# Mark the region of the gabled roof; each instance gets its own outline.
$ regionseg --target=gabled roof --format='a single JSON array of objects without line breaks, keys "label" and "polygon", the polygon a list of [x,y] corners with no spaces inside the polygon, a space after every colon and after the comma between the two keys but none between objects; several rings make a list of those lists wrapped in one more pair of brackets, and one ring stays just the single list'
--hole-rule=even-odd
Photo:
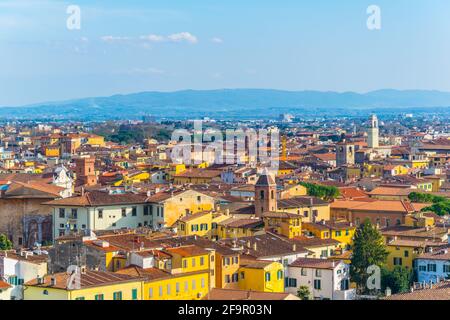
[{"label": "gabled roof", "polygon": [[134,204],[145,203],[147,198],[145,195],[129,193],[121,194],[109,194],[108,192],[100,191],[90,191],[83,194],[84,195],[77,196],[61,199],[51,201],[44,203],[45,205],[60,206],[106,206],[111,205]]},{"label": "gabled roof", "polygon": [[325,201],[315,197],[309,196],[297,196],[299,197],[295,197],[288,199],[281,199],[277,201],[277,206],[281,209],[298,208],[312,205],[315,206],[324,206],[329,205],[329,203]]},{"label": "gabled roof", "polygon": [[328,269],[332,270],[338,266],[341,261],[330,260],[326,259],[308,258],[299,258],[292,263],[288,266],[293,267],[311,268],[318,269]]}]

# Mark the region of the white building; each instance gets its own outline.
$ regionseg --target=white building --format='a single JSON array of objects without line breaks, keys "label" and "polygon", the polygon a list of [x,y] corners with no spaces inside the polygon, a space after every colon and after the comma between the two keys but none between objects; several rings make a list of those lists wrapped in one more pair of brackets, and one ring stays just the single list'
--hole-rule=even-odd
[{"label": "white building", "polygon": [[343,262],[324,259],[304,258],[299,258],[289,265],[289,275],[287,292],[296,294],[300,286],[308,286],[313,299],[340,300],[353,300],[355,295],[355,290],[350,288],[350,279],[349,266]]},{"label": "white building", "polygon": [[53,226],[53,239],[75,232],[82,232],[86,234],[93,230],[114,230],[131,228],[135,228],[152,225],[152,213],[146,203],[146,196],[132,193],[113,194],[112,192],[93,191],[84,193],[80,196],[58,199],[44,204],[52,206]]},{"label": "white building", "polygon": [[10,288],[1,293],[0,299],[9,300],[19,300],[23,299],[24,283],[39,277],[42,277],[47,274],[47,269],[48,253],[38,250],[36,252],[24,251],[17,253],[14,251],[4,251],[0,256],[0,281],[2,280],[9,284]]}]

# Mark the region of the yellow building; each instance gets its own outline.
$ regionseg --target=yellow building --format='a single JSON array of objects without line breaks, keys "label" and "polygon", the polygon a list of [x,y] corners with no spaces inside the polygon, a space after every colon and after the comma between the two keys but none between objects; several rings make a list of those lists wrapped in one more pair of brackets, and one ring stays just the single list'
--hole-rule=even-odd
[{"label": "yellow building", "polygon": [[81,272],[79,278],[75,277],[71,280],[68,273],[60,273],[48,275],[41,279],[35,279],[25,284],[24,296],[24,300],[142,300],[143,283],[144,278],[135,276],[124,275],[108,272],[90,271]]},{"label": "yellow building", "polygon": [[215,281],[216,279],[215,286],[216,288],[237,289],[239,288],[238,281],[239,283],[239,277],[240,259],[239,254],[231,249],[219,245],[216,249],[215,266],[216,274]]},{"label": "yellow building", "polygon": [[266,292],[284,292],[284,275],[283,266],[281,263],[272,261],[249,261],[247,262],[241,262],[242,266],[239,270],[239,289]]},{"label": "yellow building", "polygon": [[278,176],[282,176],[286,175],[293,174],[296,169],[298,169],[298,167],[290,162],[286,161],[280,161],[278,170],[277,174]]},{"label": "yellow building", "polygon": [[87,139],[87,143],[85,143],[89,145],[102,147],[105,145],[105,141],[103,136],[95,135],[89,135]]},{"label": "yellow building", "polygon": [[277,211],[291,213],[299,215],[302,217],[302,222],[308,222],[324,220],[330,220],[330,204],[327,202],[315,197],[304,196],[300,197],[296,197],[289,199],[282,199],[277,201]]},{"label": "yellow building", "polygon": [[396,267],[402,267],[413,271],[414,264],[414,260],[421,254],[425,252],[428,248],[432,247],[437,248],[446,244],[444,243],[436,243],[413,240],[394,239],[386,243],[386,248],[388,255],[386,261],[386,265],[387,269],[392,270]]},{"label": "yellow building", "polygon": [[384,165],[375,163],[365,163],[364,166],[364,176],[367,177],[377,177],[379,178],[383,176]]},{"label": "yellow building", "polygon": [[202,237],[206,237],[209,239],[218,239],[218,223],[223,221],[229,219],[229,216],[223,215],[219,213],[215,213],[211,212],[202,212],[194,214],[190,214],[179,219],[177,223],[177,234],[180,236],[191,236],[196,235]]},{"label": "yellow building", "polygon": [[145,279],[143,285],[143,300],[199,300],[206,296],[210,289],[210,283],[209,270],[174,274],[157,268],[148,268],[144,269],[134,266],[130,266],[119,271],[118,274],[124,274],[143,277]]},{"label": "yellow building", "polygon": [[163,226],[169,227],[176,226],[177,221],[186,215],[200,213],[198,212],[212,211],[215,206],[215,199],[212,197],[203,193],[193,190],[178,190],[174,192],[161,192],[154,195],[146,200],[153,206],[154,218],[155,219],[154,224],[162,227]]},{"label": "yellow building", "polygon": [[60,155],[60,150],[59,146],[46,146],[45,149],[45,156],[48,157],[59,157]]},{"label": "yellow building", "polygon": [[218,239],[236,238],[247,237],[255,235],[264,231],[264,223],[262,219],[258,218],[252,218],[248,219],[229,217],[228,219],[217,223],[218,233]]},{"label": "yellow building", "polygon": [[221,171],[217,170],[203,169],[194,168],[196,169],[190,169],[178,174],[173,176],[173,180],[174,184],[180,185],[189,184],[205,184],[210,183],[214,181],[220,181]]},{"label": "yellow building", "polygon": [[266,230],[274,233],[282,235],[290,239],[295,238],[293,237],[301,236],[302,232],[302,223],[301,216],[297,214],[281,212],[265,212],[263,216],[264,225]]},{"label": "yellow building", "polygon": [[307,230],[309,234],[314,236],[320,239],[333,239],[339,241],[341,249],[348,249],[353,243],[354,235],[356,231],[356,227],[352,224],[347,222],[341,222],[324,221],[316,223],[303,223],[303,230]]},{"label": "yellow building", "polygon": [[300,196],[306,196],[307,194],[307,188],[301,185],[297,184],[295,185],[285,185],[283,190],[280,193],[279,199],[287,199]]},{"label": "yellow building", "polygon": [[150,176],[151,175],[147,172],[135,172],[137,173],[127,174],[122,177],[124,178],[117,181],[112,185],[117,186],[126,185],[128,186],[132,185],[135,183],[141,183],[149,180]]}]

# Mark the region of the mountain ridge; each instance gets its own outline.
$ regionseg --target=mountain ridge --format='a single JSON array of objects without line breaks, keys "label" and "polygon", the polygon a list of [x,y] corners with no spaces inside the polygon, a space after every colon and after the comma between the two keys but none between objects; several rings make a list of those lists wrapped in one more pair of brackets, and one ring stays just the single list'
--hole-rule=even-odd
[{"label": "mountain ridge", "polygon": [[102,97],[91,97],[59,101],[55,101],[15,107],[0,107],[0,117],[4,118],[13,113],[19,118],[28,115],[62,118],[91,117],[95,119],[102,118],[134,118],[149,114],[159,117],[174,117],[188,113],[193,116],[215,116],[225,113],[247,115],[256,113],[260,116],[273,116],[280,113],[332,109],[344,111],[390,108],[398,109],[413,108],[450,108],[450,92],[434,90],[406,90],[384,89],[372,91],[366,93],[305,90],[299,91],[268,89],[244,89],[182,90],[169,92],[161,91],[147,91],[125,94],[118,94]]}]

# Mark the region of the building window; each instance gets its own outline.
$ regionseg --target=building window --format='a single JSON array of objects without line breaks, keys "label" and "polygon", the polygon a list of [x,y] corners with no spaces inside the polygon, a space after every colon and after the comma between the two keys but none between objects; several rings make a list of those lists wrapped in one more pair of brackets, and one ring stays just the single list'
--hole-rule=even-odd
[{"label": "building window", "polygon": [[349,280],[347,279],[343,280],[341,282],[341,289],[342,291],[349,290]]},{"label": "building window", "polygon": [[241,278],[242,280],[245,279],[245,273],[243,272],[239,273],[241,274]]},{"label": "building window", "polygon": [[430,272],[436,272],[436,264],[428,264],[427,267],[427,271]]},{"label": "building window", "polygon": [[162,297],[163,295],[163,287],[161,286],[159,286],[159,296]]},{"label": "building window", "polygon": [[426,272],[427,268],[425,265],[420,265],[419,267],[419,271],[424,272]]},{"label": "building window", "polygon": [[446,273],[450,273],[450,265],[443,265],[443,272]]},{"label": "building window", "polygon": [[195,267],[196,262],[195,258],[192,258],[192,267]]},{"label": "building window", "polygon": [[99,294],[95,295],[95,300],[104,300],[104,295],[102,294]]},{"label": "building window", "polygon": [[303,268],[301,270],[301,275],[303,276],[307,276],[307,269]]},{"label": "building window", "polygon": [[59,208],[59,218],[65,218],[65,208]]},{"label": "building window", "polygon": [[265,281],[267,282],[271,281],[271,276],[270,272],[266,272],[265,275]]},{"label": "building window", "polygon": [[99,209],[98,212],[98,217],[99,219],[103,219],[103,209]]},{"label": "building window", "polygon": [[149,288],[149,297],[150,299],[153,298],[153,288]]},{"label": "building window", "polygon": [[279,280],[283,279],[283,271],[282,270],[278,270],[277,273],[277,280]]},{"label": "building window", "polygon": [[314,281],[314,289],[317,290],[321,290],[321,280],[317,279],[315,280]]},{"label": "building window", "polygon": [[176,284],[176,293],[178,294],[180,291],[180,285],[178,281]]},{"label": "building window", "polygon": [[341,231],[336,231],[335,234],[336,237],[340,237],[341,235]]},{"label": "building window", "polygon": [[322,270],[318,269],[316,269],[315,274],[316,277],[321,277],[322,275]]},{"label": "building window", "polygon": [[144,206],[144,210],[143,215],[145,216],[149,215],[149,206]]},{"label": "building window", "polygon": [[194,280],[192,280],[192,290],[195,290],[196,288],[196,281]]},{"label": "building window", "polygon": [[183,261],[183,268],[187,268],[187,261],[185,258]]},{"label": "building window", "polygon": [[189,289],[189,285],[188,281],[185,281],[184,284],[184,290],[186,293]]},{"label": "building window", "polygon": [[401,266],[402,264],[402,258],[396,257],[394,257],[393,260],[394,265],[397,266]]},{"label": "building window", "polygon": [[77,219],[77,209],[71,209],[71,215],[72,219]]},{"label": "building window", "polygon": [[230,283],[231,282],[231,278],[230,275],[226,275],[225,278],[225,283]]},{"label": "building window", "polygon": [[291,287],[295,287],[293,288],[297,287],[297,279],[295,278],[288,278],[288,286]]},{"label": "building window", "polygon": [[201,280],[201,288],[204,288],[205,286],[205,280],[203,277]]},{"label": "building window", "polygon": [[203,266],[204,264],[204,257],[200,257],[200,266]]},{"label": "building window", "polygon": [[114,292],[113,295],[113,300],[122,300],[122,292],[120,291],[116,292]]},{"label": "building window", "polygon": [[236,257],[233,257],[233,262],[234,264],[238,264],[238,260],[239,260],[238,256],[234,256]]},{"label": "building window", "polygon": [[85,300],[85,297],[81,297],[83,296],[75,298],[75,300]]},{"label": "building window", "polygon": [[132,216],[137,216],[137,207],[132,207]]},{"label": "building window", "polygon": [[126,217],[127,213],[126,215],[126,208],[122,208],[121,211],[122,217]]},{"label": "building window", "polygon": [[171,285],[169,284],[167,284],[167,294],[170,295],[171,293]]},{"label": "building window", "polygon": [[404,254],[405,257],[409,257],[409,252],[410,251],[406,250],[405,249]]}]

